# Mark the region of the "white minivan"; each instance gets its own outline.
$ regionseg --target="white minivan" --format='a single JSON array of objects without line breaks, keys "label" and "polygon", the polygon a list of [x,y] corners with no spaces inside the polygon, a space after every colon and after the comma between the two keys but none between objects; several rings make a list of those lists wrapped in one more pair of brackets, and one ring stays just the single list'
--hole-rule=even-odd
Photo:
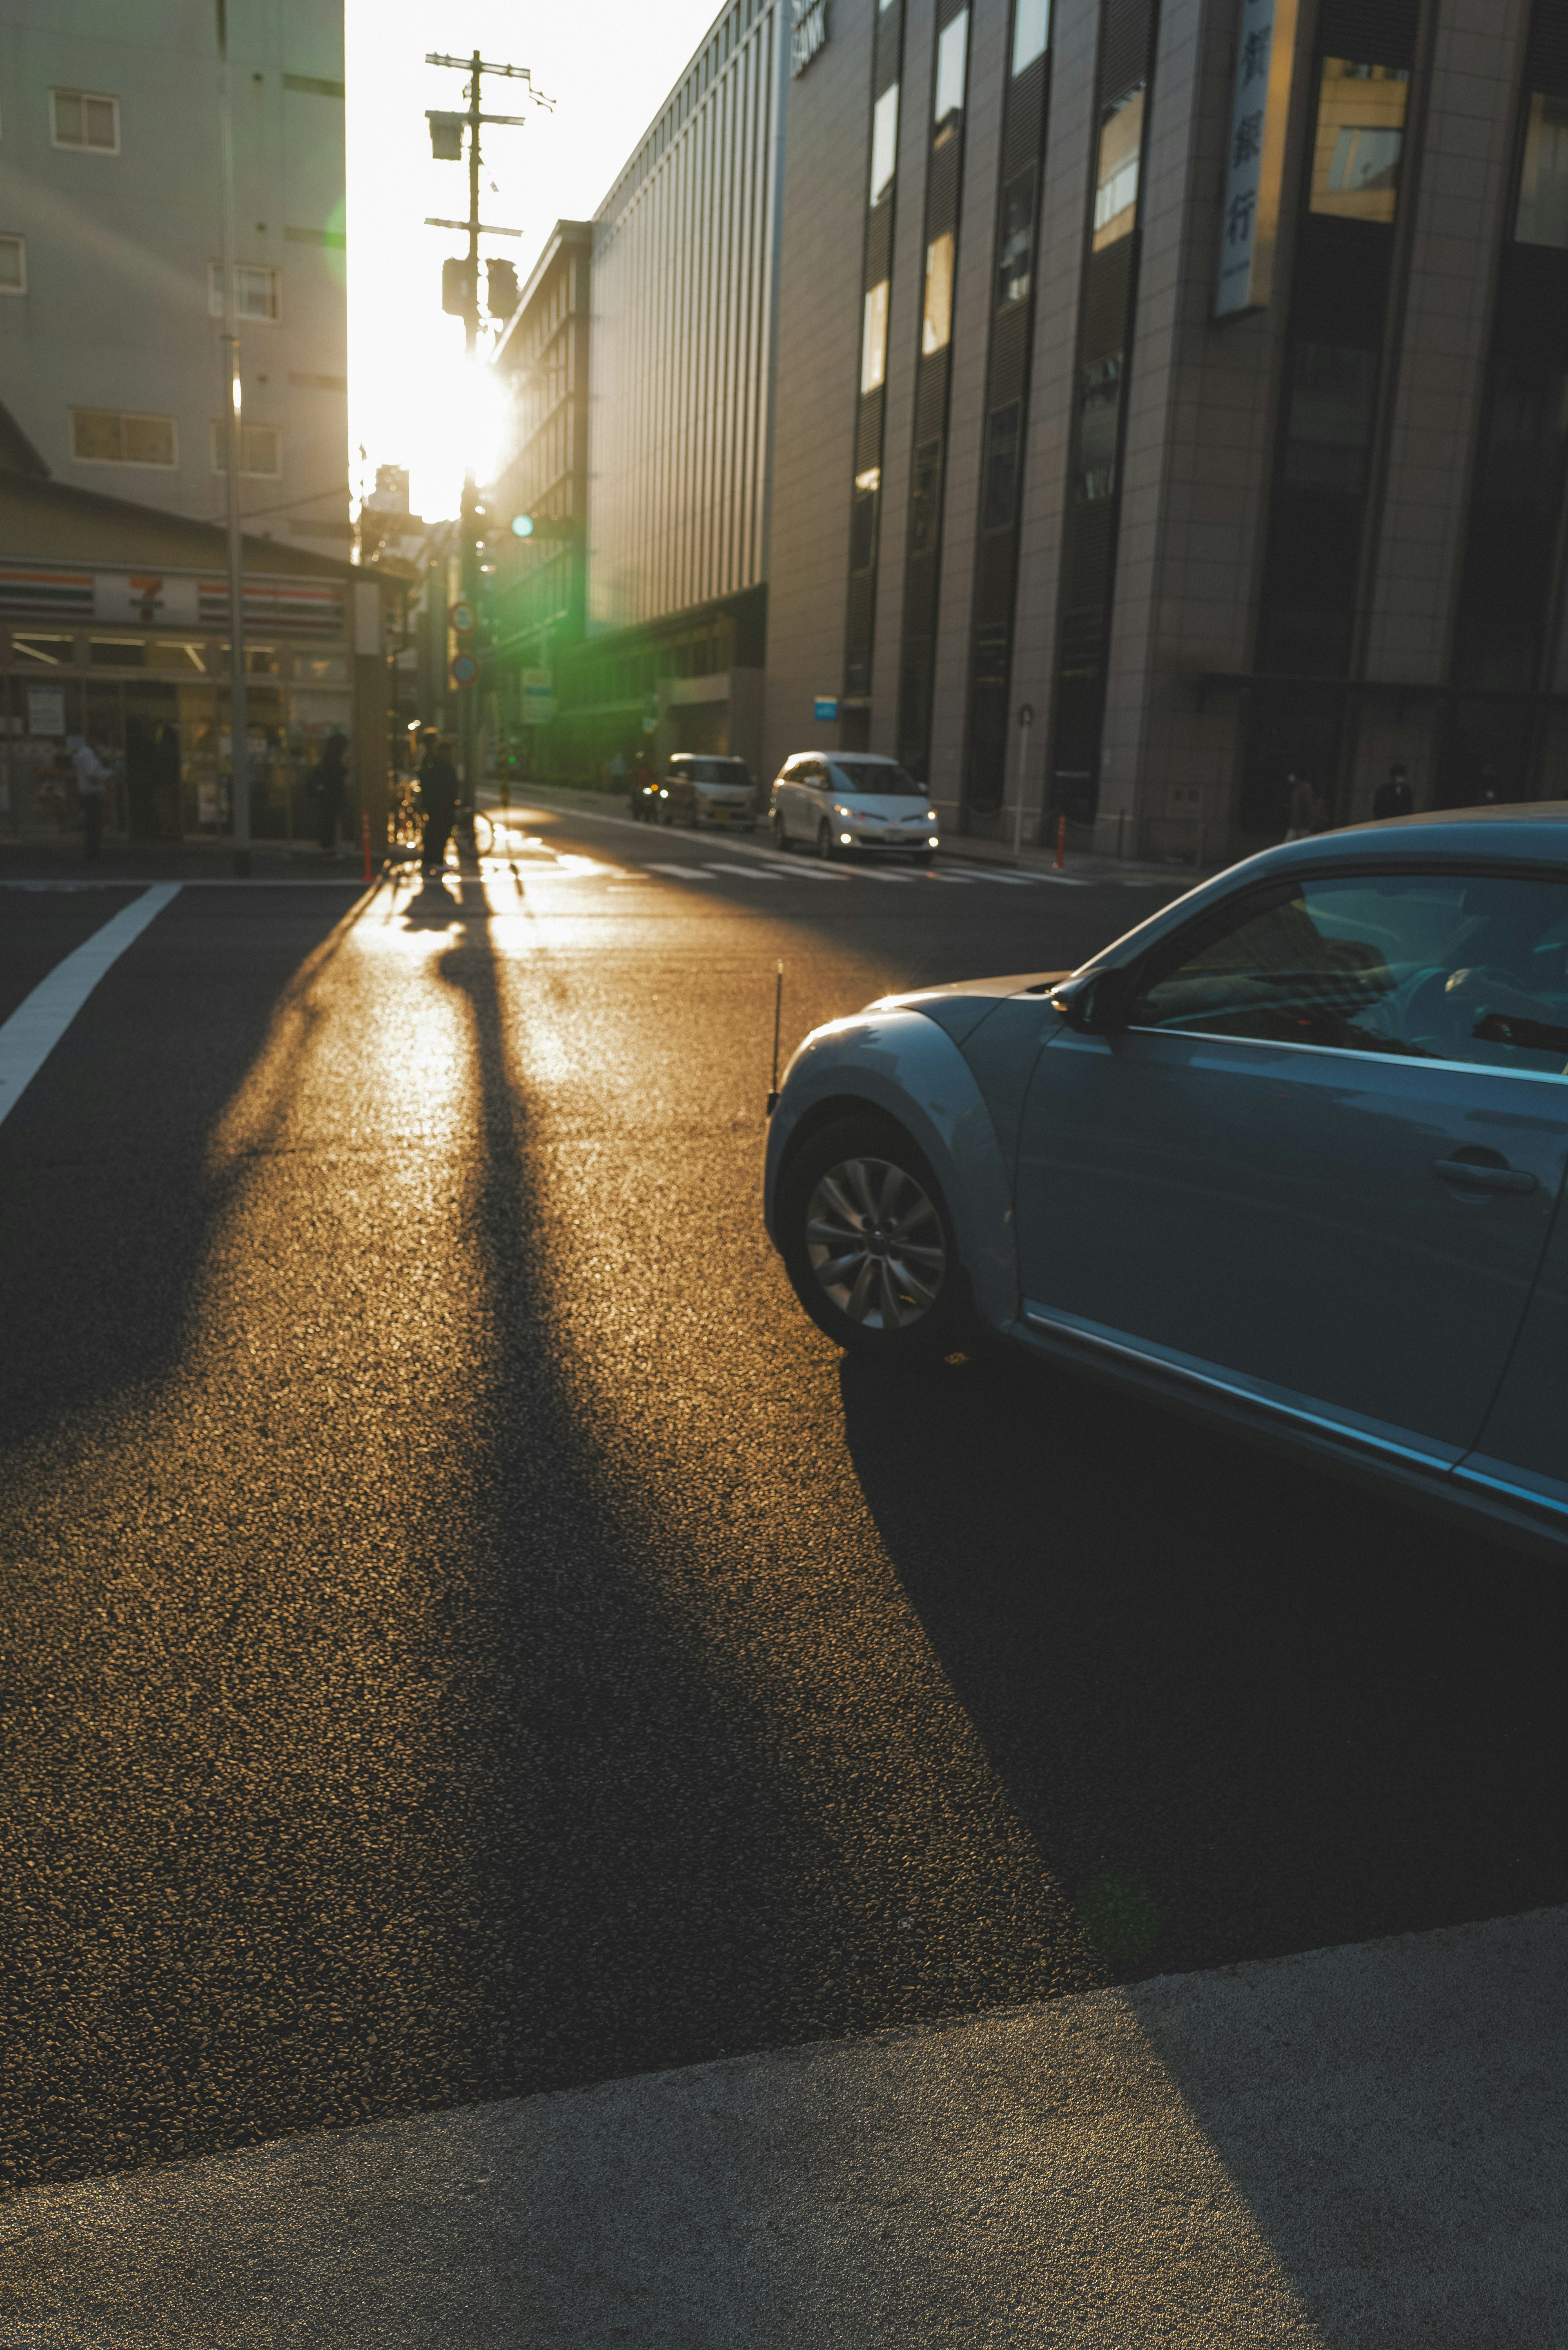
[{"label": "white minivan", "polygon": [[895,760],[883,755],[859,753],[800,754],[788,758],[773,785],[770,799],[770,825],[776,846],[806,845],[826,859],[846,857],[857,850],[911,856],[916,862],[929,864],[940,844],[936,813],[923,790]]}]

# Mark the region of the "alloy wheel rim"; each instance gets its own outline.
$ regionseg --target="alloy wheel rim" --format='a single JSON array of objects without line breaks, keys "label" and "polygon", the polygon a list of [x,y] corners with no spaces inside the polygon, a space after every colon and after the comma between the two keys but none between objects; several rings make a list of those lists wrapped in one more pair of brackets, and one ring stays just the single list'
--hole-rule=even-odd
[{"label": "alloy wheel rim", "polygon": [[860,1155],[830,1167],[818,1180],[806,1208],[806,1256],[820,1287],[843,1315],[858,1326],[873,1330],[902,1330],[921,1320],[936,1304],[946,1272],[946,1246],[939,1211],[916,1178],[891,1159]]}]

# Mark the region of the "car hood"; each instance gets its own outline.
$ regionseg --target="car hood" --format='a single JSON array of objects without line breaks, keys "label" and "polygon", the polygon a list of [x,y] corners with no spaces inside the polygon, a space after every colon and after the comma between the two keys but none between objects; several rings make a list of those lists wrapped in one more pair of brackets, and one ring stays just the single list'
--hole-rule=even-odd
[{"label": "car hood", "polygon": [[922,819],[930,802],[928,797],[833,791],[828,795],[831,806],[846,807],[860,815],[881,815],[898,821],[908,821],[912,817]]},{"label": "car hood", "polygon": [[1072,975],[1068,970],[1054,970],[954,983],[944,986],[899,992],[877,999],[867,1011],[907,1009],[929,1016],[959,1045],[978,1027],[998,1003],[1026,992],[1043,993]]}]

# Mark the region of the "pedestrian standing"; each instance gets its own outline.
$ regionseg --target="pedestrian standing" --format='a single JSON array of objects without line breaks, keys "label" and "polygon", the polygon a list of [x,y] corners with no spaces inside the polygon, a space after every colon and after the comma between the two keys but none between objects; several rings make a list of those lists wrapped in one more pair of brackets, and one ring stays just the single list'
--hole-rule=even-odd
[{"label": "pedestrian standing", "polygon": [[1328,828],[1329,810],[1310,780],[1292,774],[1288,778],[1290,818],[1284,839],[1288,841],[1312,837]]},{"label": "pedestrian standing", "polygon": [[1373,812],[1375,820],[1386,820],[1407,816],[1414,812],[1413,795],[1407,778],[1407,771],[1403,764],[1396,764],[1390,766],[1388,781],[1378,787],[1374,796]]},{"label": "pedestrian standing", "polygon": [[423,752],[417,782],[423,823],[421,868],[426,876],[444,870],[445,855],[455,815],[458,795],[458,781],[454,764],[438,731],[431,727],[421,737]]},{"label": "pedestrian standing", "polygon": [[78,797],[82,815],[85,860],[96,861],[99,853],[110,771],[101,755],[105,738],[99,736],[83,739],[72,756]]},{"label": "pedestrian standing", "polygon": [[306,781],[306,792],[316,805],[319,846],[325,855],[337,853],[339,816],[347,783],[346,759],[348,743],[340,730],[335,729],[323,747]]}]

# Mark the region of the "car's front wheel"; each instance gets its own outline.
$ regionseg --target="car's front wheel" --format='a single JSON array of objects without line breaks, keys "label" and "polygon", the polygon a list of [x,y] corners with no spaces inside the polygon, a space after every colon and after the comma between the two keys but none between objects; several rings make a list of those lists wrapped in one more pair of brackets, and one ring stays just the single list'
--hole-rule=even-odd
[{"label": "car's front wheel", "polygon": [[816,851],[818,858],[824,861],[831,861],[836,858],[838,851],[833,830],[827,820],[824,819],[819,826],[816,840]]},{"label": "car's front wheel", "polygon": [[789,840],[781,810],[774,809],[769,819],[769,828],[775,847],[782,852],[788,849]]},{"label": "car's front wheel", "polygon": [[802,1305],[834,1342],[857,1354],[891,1362],[929,1360],[961,1344],[968,1322],[967,1288],[946,1203],[929,1164],[908,1134],[888,1118],[852,1113],[810,1136],[789,1162],[782,1180],[776,1217],[785,1267]]}]

